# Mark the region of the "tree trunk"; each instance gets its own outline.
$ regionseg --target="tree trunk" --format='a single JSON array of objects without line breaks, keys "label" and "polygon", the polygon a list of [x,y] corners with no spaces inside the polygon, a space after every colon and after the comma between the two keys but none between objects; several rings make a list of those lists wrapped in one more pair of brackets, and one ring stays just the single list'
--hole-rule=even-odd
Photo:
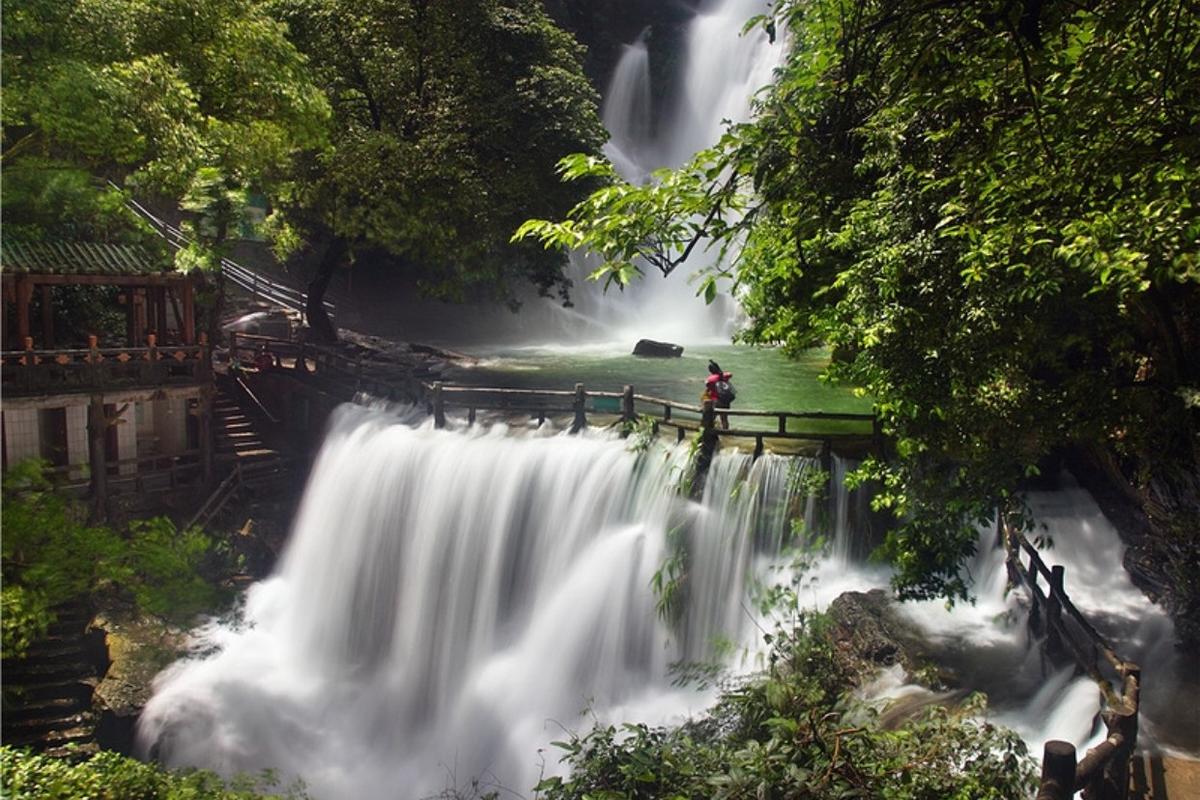
[{"label": "tree trunk", "polygon": [[317,272],[312,281],[308,284],[305,313],[312,340],[319,342],[335,342],[338,336],[324,307],[324,296],[336,269],[348,250],[348,244],[344,238],[336,235],[331,241],[318,266]]}]

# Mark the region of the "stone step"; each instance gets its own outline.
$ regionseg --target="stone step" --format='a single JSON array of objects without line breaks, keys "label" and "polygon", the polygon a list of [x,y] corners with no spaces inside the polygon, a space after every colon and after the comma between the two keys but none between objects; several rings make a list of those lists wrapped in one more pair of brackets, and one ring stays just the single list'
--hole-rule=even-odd
[{"label": "stone step", "polygon": [[13,740],[20,740],[24,742],[37,741],[48,734],[72,729],[84,726],[92,726],[92,718],[82,710],[54,715],[28,718],[20,720],[9,720],[6,712],[4,727],[4,738],[6,744]]},{"label": "stone step", "polygon": [[5,685],[39,684],[64,682],[70,679],[96,675],[92,664],[86,661],[75,659],[62,659],[27,662],[4,668],[4,681]]},{"label": "stone step", "polygon": [[85,699],[79,695],[72,697],[59,697],[47,698],[15,703],[4,711],[4,723],[6,727],[12,724],[28,720],[33,720],[57,717],[64,717],[79,713],[87,709],[88,705]]},{"label": "stone step", "polygon": [[[32,703],[50,699],[69,698],[84,704],[90,703],[93,691],[93,687],[76,676],[75,679],[24,684],[14,689],[20,701]],[[6,684],[9,678],[5,675]]]},{"label": "stone step", "polygon": [[15,747],[28,746],[36,746],[40,749],[49,749],[63,747],[69,744],[82,744],[94,740],[94,725],[87,723],[41,733],[30,733],[16,732],[4,735],[5,744]]},{"label": "stone step", "polygon": [[20,659],[5,659],[2,663],[4,672],[13,667],[19,667],[22,663],[45,659],[59,659],[72,656],[82,659],[86,657],[86,649],[77,632],[70,636],[55,636],[36,641],[30,645],[24,658]]}]

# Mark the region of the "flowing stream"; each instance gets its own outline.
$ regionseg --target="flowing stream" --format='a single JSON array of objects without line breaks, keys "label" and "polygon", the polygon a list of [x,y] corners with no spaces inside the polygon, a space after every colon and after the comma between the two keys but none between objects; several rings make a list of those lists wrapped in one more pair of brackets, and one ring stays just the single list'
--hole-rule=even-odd
[{"label": "flowing stream", "polygon": [[[303,779],[315,798],[419,798],[477,779],[527,795],[541,773],[559,769],[550,741],[600,720],[675,723],[706,708],[711,693],[672,686],[672,663],[722,658],[734,670],[753,669],[760,624],[747,599],[755,581],[769,579],[796,517],[829,532],[833,541],[805,583],[804,602],[823,608],[840,592],[887,586],[887,570],[860,560],[869,545],[864,499],[835,486],[828,498],[816,503],[798,490],[811,460],[718,453],[699,501],[686,500],[677,491],[687,459],[686,446],[653,446],[640,454],[610,432],[592,430],[580,435],[499,425],[436,431],[423,416],[348,405],[339,410],[316,463],[286,551],[274,575],[249,589],[240,616],[207,626],[197,637],[197,655],[165,671],[139,725],[141,748],[171,765],[195,765],[230,773],[268,768]],[[980,602],[948,611],[938,602],[904,607],[968,684],[990,690],[997,719],[1016,726],[1036,748],[1048,736],[1086,743],[1096,737],[1097,689],[1069,673],[1047,674],[1003,592],[1001,556],[984,538],[975,572]],[[1084,493],[1077,490],[1032,498],[1060,545],[1050,555],[1067,563],[1068,589],[1086,613],[1101,610],[1101,629],[1118,638],[1118,648],[1146,666],[1144,742],[1153,742],[1158,711],[1180,703],[1175,678],[1170,624],[1115,571],[1120,544]],[[672,553],[683,553],[688,577],[677,624],[663,623],[652,584],[655,573]],[[915,691],[896,676],[880,695]]]}]

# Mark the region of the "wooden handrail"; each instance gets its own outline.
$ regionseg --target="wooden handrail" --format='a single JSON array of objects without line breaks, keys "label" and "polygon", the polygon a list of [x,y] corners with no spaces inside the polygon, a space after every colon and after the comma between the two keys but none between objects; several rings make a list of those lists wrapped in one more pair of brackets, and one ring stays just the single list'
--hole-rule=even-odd
[{"label": "wooden handrail", "polygon": [[[1136,745],[1140,700],[1141,669],[1137,664],[1122,659],[1110,643],[1087,620],[1071,601],[1064,587],[1064,570],[1060,565],[1049,569],[1038,551],[1019,530],[1012,526],[1004,512],[998,512],[997,523],[1007,549],[1010,576],[1023,584],[1031,594],[1033,620],[1041,613],[1049,641],[1065,641],[1077,665],[1096,682],[1107,707],[1102,716],[1108,731],[1106,740],[1090,750],[1082,761],[1075,763],[1075,747],[1069,743],[1057,741],[1046,742],[1041,784],[1037,796],[1039,800],[1066,800],[1083,789],[1090,800],[1128,800],[1129,763]],[[1101,654],[1117,673],[1119,685],[1115,686],[1101,674],[1097,662],[1097,654]],[[1061,615],[1065,609],[1087,641],[1079,643],[1073,630],[1062,622]],[[1038,576],[1047,578],[1048,594],[1042,592]],[[1028,566],[1023,562],[1022,553],[1028,554]]]}]

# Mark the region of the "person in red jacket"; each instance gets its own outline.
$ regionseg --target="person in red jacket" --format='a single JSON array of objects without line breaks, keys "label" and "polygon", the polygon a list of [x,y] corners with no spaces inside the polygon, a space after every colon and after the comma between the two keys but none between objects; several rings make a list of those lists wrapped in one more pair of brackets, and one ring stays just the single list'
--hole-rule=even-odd
[{"label": "person in red jacket", "polygon": [[[723,371],[714,360],[710,360],[708,366],[709,374],[706,379],[704,398],[712,400],[717,409],[728,409],[736,396],[734,389],[731,382],[732,373]],[[729,419],[727,413],[719,413],[721,424],[723,429],[729,430]]]}]

